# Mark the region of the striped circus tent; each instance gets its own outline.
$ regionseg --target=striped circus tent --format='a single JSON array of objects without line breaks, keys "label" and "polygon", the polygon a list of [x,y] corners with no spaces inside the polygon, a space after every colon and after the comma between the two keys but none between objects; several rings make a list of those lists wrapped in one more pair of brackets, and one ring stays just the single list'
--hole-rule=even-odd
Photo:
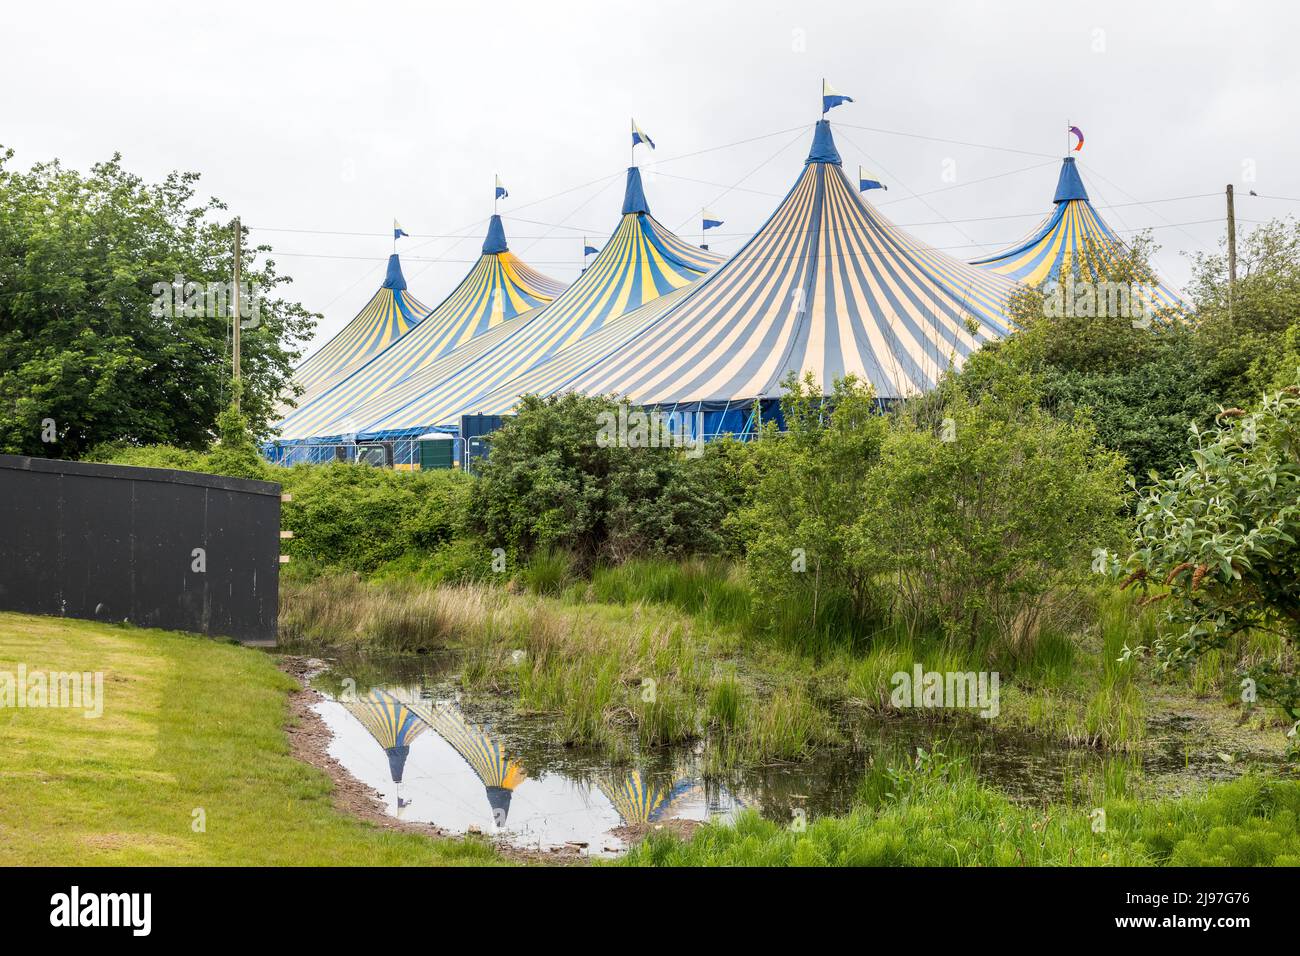
[{"label": "striped circus tent", "polygon": [[[972,265],[1035,287],[1050,281],[1059,281],[1063,272],[1068,277],[1072,272],[1095,277],[1101,264],[1124,256],[1127,251],[1125,244],[1103,220],[1091,203],[1074,157],[1070,156],[1063,159],[1054,200],[1054,209],[1026,239],[995,255],[973,261]],[[1154,281],[1144,292],[1157,311],[1168,310],[1186,313],[1187,307],[1180,295],[1155,276]]]},{"label": "striped circus tent", "polygon": [[694,287],[687,287],[668,294],[607,324],[599,331],[477,400],[471,409],[444,409],[436,426],[450,428],[458,426],[460,414],[469,411],[492,415],[505,415],[511,412],[521,396],[527,394],[547,395],[569,390],[569,383],[607,356],[614,354],[686,297]]},{"label": "striped circus tent", "polygon": [[623,316],[689,286],[718,265],[723,259],[680,238],[651,216],[638,167],[628,168],[621,220],[596,259],[563,294],[516,329],[495,348],[465,354],[440,367],[423,369],[352,415],[367,438],[417,434],[439,421],[457,420],[462,411],[474,411],[476,400],[504,383],[595,334]]},{"label": "striped circus tent", "polygon": [[613,333],[509,382],[468,411],[505,414],[521,394],[570,391],[623,396],[633,404],[706,413],[705,435],[738,428],[756,403],[776,401],[787,374],[812,372],[823,387],[850,373],[871,384],[880,400],[916,395],[934,386],[951,362],[958,365],[981,343],[1012,331],[1005,309],[1014,282],[970,266],[909,236],[883,217],[846,176],[827,120],[816,125],[811,152],[793,188],[763,227],[723,266],[686,292],[673,306],[622,336]]},{"label": "striped circus tent", "polygon": [[494,818],[499,826],[505,824],[514,790],[526,779],[526,774],[520,765],[507,756],[503,744],[484,729],[468,721],[456,706],[449,703],[422,702],[411,705],[414,711],[424,723],[451,746],[468,764],[484,785]]},{"label": "striped circus tent", "polygon": [[624,825],[633,826],[642,825],[671,817],[673,807],[685,797],[700,790],[699,784],[688,780],[679,781],[675,783],[671,780],[664,781],[646,780],[638,770],[632,770],[626,774],[615,777],[601,777],[597,779],[597,787],[604,794],[618,814]]},{"label": "striped circus tent", "polygon": [[306,359],[295,369],[293,378],[304,390],[297,400],[300,406],[326,390],[366,362],[369,358],[405,336],[407,332],[419,326],[429,309],[408,293],[398,254],[389,256],[386,278],[382,286],[354,318],[328,342]]},{"label": "striped circus tent", "polygon": [[394,385],[489,331],[509,327],[512,321],[550,303],[566,286],[531,268],[509,250],[500,216],[493,214],[479,260],[453,292],[411,332],[328,388],[309,399],[299,398],[298,407],[277,424],[282,441],[353,433],[357,428],[347,426],[354,410],[389,391]]},{"label": "striped circus tent", "polygon": [[388,758],[391,776],[394,783],[401,783],[411,742],[426,730],[426,725],[416,714],[410,705],[394,694],[381,690],[373,689],[357,700],[343,701],[343,707],[358,720],[382,747]]}]

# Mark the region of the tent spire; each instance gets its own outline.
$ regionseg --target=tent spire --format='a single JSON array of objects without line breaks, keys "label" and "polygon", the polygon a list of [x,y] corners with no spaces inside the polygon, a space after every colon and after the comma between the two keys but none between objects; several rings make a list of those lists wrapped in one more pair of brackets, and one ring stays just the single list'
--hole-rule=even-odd
[{"label": "tent spire", "polygon": [[828,120],[822,119],[817,122],[812,147],[805,164],[820,163],[829,163],[842,166],[842,160],[834,141]]},{"label": "tent spire", "polygon": [[501,218],[498,214],[494,213],[490,220],[488,231],[482,249],[484,255],[500,254],[508,251],[508,247]]},{"label": "tent spire", "polygon": [[1058,185],[1053,202],[1059,204],[1073,200],[1082,200],[1087,201],[1089,198],[1081,178],[1076,164],[1075,157],[1071,156],[1064,157],[1058,181]]},{"label": "tent spire", "polygon": [[395,252],[389,256],[386,278],[382,288],[393,290],[407,290],[407,285],[400,264],[399,256]]},{"label": "tent spire", "polygon": [[639,167],[633,165],[628,168],[624,201],[622,209],[622,215],[649,213],[648,205],[643,188]]}]

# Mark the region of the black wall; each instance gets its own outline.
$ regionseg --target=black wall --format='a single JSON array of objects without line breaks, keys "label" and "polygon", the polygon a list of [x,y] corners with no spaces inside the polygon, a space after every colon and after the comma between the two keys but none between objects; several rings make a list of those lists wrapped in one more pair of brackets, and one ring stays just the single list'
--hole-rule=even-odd
[{"label": "black wall", "polygon": [[[279,484],[179,471],[0,455],[0,609],[119,622],[255,640],[275,640],[278,605],[280,490]],[[195,548],[206,551],[206,572],[193,571]]]}]

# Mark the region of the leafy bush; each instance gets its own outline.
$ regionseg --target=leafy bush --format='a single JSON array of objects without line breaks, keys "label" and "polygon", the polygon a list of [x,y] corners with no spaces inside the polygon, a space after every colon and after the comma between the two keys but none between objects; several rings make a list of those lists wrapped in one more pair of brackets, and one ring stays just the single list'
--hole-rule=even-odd
[{"label": "leafy bush", "polygon": [[1187,422],[1208,422],[1216,408],[1216,385],[1207,379],[1194,328],[1181,323],[1135,325],[1130,319],[1100,316],[1053,316],[1044,314],[1042,292],[1028,289],[1013,299],[1012,317],[1021,327],[1017,334],[976,351],[955,380],[972,399],[1028,374],[1033,379],[1040,407],[1067,421],[1081,410],[1088,412],[1101,444],[1123,454],[1131,473],[1144,474],[1153,469],[1167,474],[1185,455]]},{"label": "leafy bush", "polygon": [[[1251,628],[1280,631],[1294,647],[1300,639],[1300,387],[1293,386],[1265,397],[1257,410],[1225,409],[1216,428],[1205,432],[1192,426],[1196,443],[1192,463],[1165,480],[1157,478],[1143,494],[1138,511],[1134,550],[1128,560],[1129,580],[1172,588],[1167,613],[1176,631],[1156,645],[1164,664],[1186,664],[1225,644],[1234,635]],[[1268,667],[1256,674],[1260,696],[1277,701],[1293,719],[1300,719],[1300,677]]]},{"label": "leafy bush", "polygon": [[1062,422],[1034,405],[1031,392],[987,394],[975,403],[949,388],[940,403],[924,402],[926,416],[900,415],[883,442],[879,459],[859,491],[865,504],[851,531],[848,561],[861,575],[884,574],[894,605],[911,631],[945,631],[971,646],[988,634],[1019,647],[1037,635],[1049,597],[1079,587],[1090,569],[1093,548],[1114,548],[1122,536],[1123,474],[1119,456],[1098,446],[1093,428],[1084,420]]},{"label": "leafy bush", "polygon": [[779,435],[770,424],[753,449],[753,487],[749,503],[736,514],[733,525],[746,543],[746,570],[754,593],[757,613],[769,626],[787,633],[793,629],[825,634],[832,624],[847,626],[878,616],[881,610],[874,569],[848,561],[848,534],[866,503],[863,490],[885,436],[887,423],[878,412],[872,390],[850,377],[835,383],[830,397],[824,399],[819,385],[810,375],[802,381],[792,376],[783,383],[786,391],[781,404],[788,432]]},{"label": "leafy bush", "polygon": [[282,525],[295,533],[286,550],[295,560],[318,566],[369,572],[413,552],[433,552],[449,543],[463,524],[463,513],[471,480],[458,471],[396,471],[346,463],[302,465],[278,470],[293,500],[284,506]]},{"label": "leafy bush", "polygon": [[560,548],[573,554],[586,567],[599,558],[622,560],[645,554],[674,555],[720,551],[728,547],[722,523],[739,489],[726,475],[738,453],[732,448],[707,449],[700,458],[689,458],[674,448],[603,446],[597,442],[601,413],[618,414],[614,400],[568,394],[543,398],[527,395],[520,403],[518,414],[490,437],[491,451],[469,498],[470,526],[494,544],[527,557],[537,549]]}]

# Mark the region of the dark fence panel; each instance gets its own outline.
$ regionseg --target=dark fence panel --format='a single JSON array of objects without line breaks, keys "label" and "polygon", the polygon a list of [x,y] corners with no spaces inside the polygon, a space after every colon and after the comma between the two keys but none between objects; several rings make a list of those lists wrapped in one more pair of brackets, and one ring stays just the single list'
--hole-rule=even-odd
[{"label": "dark fence panel", "polygon": [[[275,640],[278,605],[280,485],[190,472],[0,455],[0,609],[109,621],[235,637],[242,640]],[[202,566],[194,550],[202,549]]]}]

